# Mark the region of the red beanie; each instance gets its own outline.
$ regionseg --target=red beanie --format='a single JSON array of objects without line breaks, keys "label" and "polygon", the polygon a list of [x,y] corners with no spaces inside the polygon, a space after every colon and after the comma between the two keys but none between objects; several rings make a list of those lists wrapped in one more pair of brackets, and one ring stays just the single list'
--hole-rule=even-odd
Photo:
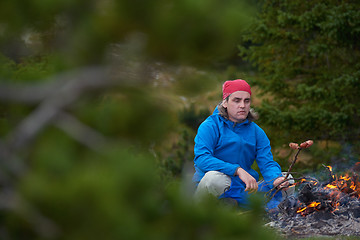
[{"label": "red beanie", "polygon": [[244,80],[239,79],[235,80],[231,80],[227,81],[223,84],[223,99],[224,99],[234,92],[239,91],[244,91],[248,92],[251,96],[251,90],[250,85]]}]

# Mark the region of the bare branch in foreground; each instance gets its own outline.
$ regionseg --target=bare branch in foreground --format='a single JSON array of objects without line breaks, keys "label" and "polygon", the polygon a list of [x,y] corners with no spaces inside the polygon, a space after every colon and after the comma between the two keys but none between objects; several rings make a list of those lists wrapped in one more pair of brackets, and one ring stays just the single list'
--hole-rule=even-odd
[{"label": "bare branch in foreground", "polygon": [[107,141],[106,137],[97,131],[82,123],[77,119],[73,116],[64,112],[60,112],[54,124],[82,144],[95,151],[99,151],[102,145]]},{"label": "bare branch in foreground", "polygon": [[24,85],[16,86],[8,84],[1,84],[0,89],[0,99],[4,101],[21,103],[28,104],[36,104],[40,102],[52,94],[63,85],[65,81],[63,78],[68,76],[61,76],[54,80],[47,81],[44,83],[40,83],[28,85]]},{"label": "bare branch in foreground", "polygon": [[92,68],[85,69],[76,75],[70,75],[71,79],[66,81],[64,85],[57,89],[54,89],[53,93],[43,100],[39,106],[28,116],[27,116],[11,134],[8,139],[8,145],[13,152],[24,147],[46,126],[56,117],[58,113],[78,99],[84,92],[91,90],[95,90],[118,85],[118,82],[111,80],[104,68],[97,67],[99,68],[92,67]]},{"label": "bare branch in foreground", "polygon": [[102,87],[116,83],[109,78],[109,75],[103,67],[90,67],[87,68],[65,72],[45,80],[40,83],[32,83],[27,85],[23,84],[0,84],[0,99],[9,102],[15,102],[27,104],[38,104],[44,101],[44,100],[53,98],[55,94],[61,94],[65,91],[69,90],[76,91],[80,91],[84,89],[91,88]]}]

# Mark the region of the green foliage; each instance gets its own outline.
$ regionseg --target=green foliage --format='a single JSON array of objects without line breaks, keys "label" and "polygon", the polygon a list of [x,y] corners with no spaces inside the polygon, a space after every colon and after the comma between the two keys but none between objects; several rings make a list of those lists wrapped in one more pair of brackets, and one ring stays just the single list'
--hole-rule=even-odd
[{"label": "green foliage", "polygon": [[[180,108],[163,93],[193,94],[197,91],[206,91],[216,82],[213,77],[203,73],[185,72],[177,77],[172,89],[165,87],[165,80],[157,77],[162,73],[156,67],[162,64],[169,66],[175,63],[200,65],[220,61],[232,54],[240,35],[239,30],[248,24],[248,16],[253,10],[243,1],[188,0],[174,1],[157,0],[147,1],[112,0],[102,1],[36,0],[32,1],[6,0],[0,2],[0,74],[1,84],[0,147],[0,221],[1,227],[0,238],[5,239],[240,239],[275,239],[275,234],[264,229],[258,212],[240,215],[233,209],[224,208],[214,198],[197,205],[181,193],[181,184],[165,178],[161,164],[165,162],[165,170],[172,175],[180,176],[185,161],[191,161],[194,132],[177,119],[174,113]],[[153,149],[158,149],[173,133],[179,141],[171,151],[158,157]],[[194,128],[193,121],[199,122],[204,113],[194,114],[190,111],[181,121]]]},{"label": "green foliage", "polygon": [[201,108],[197,110],[193,102],[189,107],[185,107],[178,115],[180,126],[178,126],[177,140],[170,146],[168,150],[161,149],[157,154],[161,157],[160,165],[164,172],[163,174],[164,176],[179,177],[184,174],[185,168],[189,165],[193,166],[194,152],[193,153],[194,145],[194,140],[196,133],[197,129],[203,120],[204,121],[211,113],[206,109]]},{"label": "green foliage", "polygon": [[195,108],[195,104],[192,103],[189,107],[184,109],[180,114],[180,121],[189,127],[194,131],[198,131],[197,130],[199,126],[211,113],[208,109],[203,108],[198,110]]},{"label": "green foliage", "polygon": [[43,81],[51,81],[48,79],[63,68],[59,63],[57,57],[53,55],[34,56],[26,57],[22,58],[20,62],[15,62],[0,53],[0,76],[1,82],[12,83],[17,83],[22,84],[38,82]]},{"label": "green foliage", "polygon": [[167,149],[161,148],[163,149],[157,151],[157,156],[158,154],[160,160],[159,163],[159,168],[163,170],[162,175],[164,178],[164,180],[178,178],[185,174],[184,169],[187,165],[193,165],[194,153],[193,155],[194,141],[195,133],[190,129],[183,127],[179,129],[180,133],[178,134],[178,138],[176,142],[172,144]]},{"label": "green foliage", "polygon": [[13,61],[2,54],[0,54],[0,72],[3,79],[10,78],[11,78],[15,67],[16,67],[16,65]]},{"label": "green foliage", "polygon": [[[107,49],[109,43],[122,43],[136,34],[145,44],[144,48],[146,55],[167,61],[197,64],[207,63],[225,58],[232,54],[240,35],[236,29],[242,29],[249,21],[248,15],[253,11],[246,1],[227,0],[225,5],[223,1],[210,0],[201,0],[193,1],[183,0],[179,1],[157,0],[149,2],[145,1],[121,0],[100,1],[96,0],[88,1],[79,0],[75,1],[29,1],[25,2],[4,0],[1,4],[0,13],[0,23],[4,32],[3,44],[13,43],[19,51],[24,48],[19,48],[15,42],[26,30],[40,35],[39,49],[58,53],[64,57],[63,61],[71,66],[98,63],[104,61],[104,53]],[[21,56],[21,51],[15,54]],[[14,56],[15,53],[8,53]]]},{"label": "green foliage", "polygon": [[[74,105],[72,110],[79,116],[81,120],[107,136],[111,136],[119,138],[127,139],[132,141],[145,143],[161,141],[164,136],[169,131],[174,128],[176,123],[175,114],[168,104],[164,104],[162,100],[155,95],[156,90],[150,86],[136,87],[129,87],[123,86],[121,89],[113,90],[114,93],[109,93],[105,95],[101,95],[97,98],[85,98],[77,104]],[[92,107],[88,108],[90,104]]]},{"label": "green foliage", "polygon": [[[20,182],[21,196],[33,205],[23,205],[21,211],[13,212],[5,217],[3,225],[11,229],[9,237],[13,239],[23,238],[32,239],[77,239],[81,238],[92,239],[102,238],[107,239],[252,239],[275,239],[275,235],[262,226],[261,215],[257,212],[240,215],[236,212],[219,204],[215,199],[211,198],[199,205],[180,195],[179,184],[174,182],[166,188],[160,181],[157,170],[154,166],[152,157],[142,154],[138,154],[136,149],[130,148],[119,148],[118,144],[107,146],[104,150],[105,154],[85,153],[81,160],[64,158],[55,156],[50,145],[57,143],[54,141],[48,145],[49,149],[46,159],[58,162],[57,169],[67,169],[60,174],[54,172],[53,164],[36,164],[32,169]],[[34,208],[48,218],[47,225],[34,227],[33,224],[46,224],[31,213]],[[71,168],[64,167],[71,161]],[[41,228],[47,226],[46,230]]]},{"label": "green foliage", "polygon": [[244,37],[239,53],[246,59],[258,67],[262,74],[256,83],[265,94],[266,101],[257,109],[261,116],[260,121],[271,132],[273,143],[279,145],[281,141],[301,141],[308,138],[317,140],[326,139],[356,141],[360,131],[359,121],[360,113],[357,104],[359,100],[360,67],[358,60],[360,53],[358,41],[360,37],[360,22],[359,3],[354,1],[345,1],[340,3],[336,1],[261,1],[261,13]]}]

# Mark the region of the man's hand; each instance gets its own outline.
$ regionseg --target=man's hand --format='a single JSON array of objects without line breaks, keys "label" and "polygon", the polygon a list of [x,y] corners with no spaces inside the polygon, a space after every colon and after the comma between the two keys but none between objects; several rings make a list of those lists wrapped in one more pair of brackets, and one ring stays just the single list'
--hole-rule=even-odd
[{"label": "man's hand", "polygon": [[274,186],[278,186],[276,187],[279,188],[286,187],[290,185],[288,181],[283,182],[285,179],[285,177],[280,177],[276,179],[275,179],[273,183]]},{"label": "man's hand", "polygon": [[247,172],[243,169],[242,168],[238,168],[236,172],[236,175],[246,184],[246,188],[245,191],[249,191],[249,193],[257,192],[258,186],[256,179],[253,177]]}]

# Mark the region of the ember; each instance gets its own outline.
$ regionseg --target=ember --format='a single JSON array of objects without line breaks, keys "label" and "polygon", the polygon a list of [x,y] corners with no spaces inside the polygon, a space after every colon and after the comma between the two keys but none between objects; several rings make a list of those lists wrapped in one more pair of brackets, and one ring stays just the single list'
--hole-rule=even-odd
[{"label": "ember", "polygon": [[[295,184],[298,189],[298,196],[290,196],[283,200],[279,205],[279,212],[270,216],[272,220],[268,225],[274,227],[281,232],[288,236],[295,235],[311,236],[318,235],[345,235],[349,236],[360,235],[360,183],[358,175],[355,171],[346,174],[342,176],[338,176],[332,172],[331,166],[325,166],[329,174],[329,180],[320,183],[316,178],[304,177],[299,179]],[[360,162],[355,165],[359,166]]]}]

